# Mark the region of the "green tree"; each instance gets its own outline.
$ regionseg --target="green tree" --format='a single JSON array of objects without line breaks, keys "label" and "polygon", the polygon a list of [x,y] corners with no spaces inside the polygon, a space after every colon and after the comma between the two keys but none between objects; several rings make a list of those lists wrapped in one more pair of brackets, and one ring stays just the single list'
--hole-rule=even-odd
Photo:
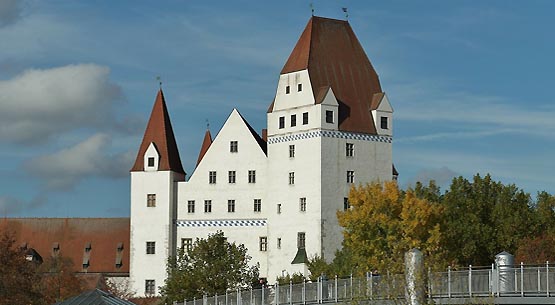
[{"label": "green tree", "polygon": [[41,289],[41,280],[40,275],[37,271],[37,264],[26,260],[25,252],[20,248],[15,246],[15,240],[14,235],[8,232],[3,232],[0,236],[0,305],[23,304],[43,304]]},{"label": "green tree", "polygon": [[168,277],[161,288],[161,294],[166,303],[187,299],[200,298],[204,295],[212,296],[217,294],[222,295],[227,291],[250,287],[258,278],[258,264],[254,266],[248,266],[251,258],[247,253],[247,249],[242,244],[238,245],[227,241],[222,230],[210,235],[206,239],[196,239],[190,252],[180,248],[176,257],[169,257],[167,268]]}]

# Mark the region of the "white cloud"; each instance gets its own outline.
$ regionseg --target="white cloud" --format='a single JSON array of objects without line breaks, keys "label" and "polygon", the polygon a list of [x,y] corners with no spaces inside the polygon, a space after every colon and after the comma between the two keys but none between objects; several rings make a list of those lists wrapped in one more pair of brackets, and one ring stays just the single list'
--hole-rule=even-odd
[{"label": "white cloud", "polygon": [[39,195],[34,198],[28,201],[20,199],[10,196],[0,196],[0,212],[2,216],[8,216],[15,213],[40,206],[46,202],[46,197],[43,195]]},{"label": "white cloud", "polygon": [[16,22],[21,16],[22,10],[22,0],[2,0],[0,3],[0,27]]},{"label": "white cloud", "polygon": [[24,72],[10,80],[0,81],[0,140],[6,140],[19,143],[31,143],[45,140],[57,134],[80,128],[90,127],[103,129],[114,127],[113,105],[122,97],[120,88],[109,80],[109,68],[93,64],[80,64],[48,69],[32,69]]},{"label": "white cloud", "polygon": [[108,151],[111,145],[111,137],[105,134],[97,134],[73,146],[51,154],[38,157],[25,162],[24,167],[27,172],[42,179],[47,189],[67,190],[71,188],[82,180],[91,177],[106,177],[117,178],[126,176],[133,160],[134,156],[131,152],[116,154],[110,154]]},{"label": "white cloud", "polygon": [[447,185],[453,178],[460,175],[447,167],[444,166],[440,168],[435,168],[425,169],[418,171],[414,177],[410,178],[408,184],[412,186],[417,182],[421,182],[422,184],[426,185],[432,180],[436,182],[436,185],[441,186]]}]

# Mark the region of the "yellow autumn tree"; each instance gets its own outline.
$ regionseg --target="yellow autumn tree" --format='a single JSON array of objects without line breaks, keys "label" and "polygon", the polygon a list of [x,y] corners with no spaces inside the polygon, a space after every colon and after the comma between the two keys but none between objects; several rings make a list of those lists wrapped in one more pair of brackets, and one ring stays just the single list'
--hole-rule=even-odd
[{"label": "yellow autumn tree", "polygon": [[402,271],[403,265],[404,253],[413,248],[418,248],[427,256],[439,260],[442,256],[440,250],[441,233],[439,223],[441,209],[439,205],[422,198],[418,198],[413,190],[403,191],[399,189],[396,182],[387,182],[383,183],[373,183],[352,188],[349,197],[351,208],[345,211],[338,212],[339,224],[344,227],[344,246],[352,252],[352,258],[360,273],[374,270],[396,272]]}]

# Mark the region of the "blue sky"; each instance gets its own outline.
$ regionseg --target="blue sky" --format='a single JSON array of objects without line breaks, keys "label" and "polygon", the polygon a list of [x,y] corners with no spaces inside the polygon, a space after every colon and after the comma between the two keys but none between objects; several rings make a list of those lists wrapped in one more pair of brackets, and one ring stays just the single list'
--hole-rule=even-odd
[{"label": "blue sky", "polygon": [[[258,131],[265,126],[265,112],[275,93],[279,72],[310,17],[309,1],[145,1],[1,0],[0,8],[0,159],[0,215],[11,217],[104,217],[129,216],[129,170],[135,157],[158,87],[156,76],[160,75],[185,170],[189,173],[193,171],[208,119],[213,135],[217,132],[233,108],[237,108]],[[543,190],[555,194],[555,98],[552,92],[555,84],[555,42],[553,38],[555,2],[549,1],[313,1],[316,15],[343,19],[342,7],[349,7],[349,21],[380,77],[382,85],[394,107],[394,160],[404,187],[418,180],[435,179],[445,187],[453,176],[491,173],[495,180],[514,184],[533,194]]]}]

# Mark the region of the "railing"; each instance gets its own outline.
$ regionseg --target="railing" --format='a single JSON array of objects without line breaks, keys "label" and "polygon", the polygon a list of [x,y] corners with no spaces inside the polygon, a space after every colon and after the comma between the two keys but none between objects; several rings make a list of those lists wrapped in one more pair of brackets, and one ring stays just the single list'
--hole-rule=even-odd
[{"label": "railing", "polygon": [[[263,288],[229,292],[224,295],[206,296],[201,299],[189,300],[179,303],[174,301],[174,305],[287,305],[335,303],[351,300],[403,300],[405,296],[405,275],[384,275],[378,276],[369,274],[362,278],[351,277],[347,278],[320,278],[315,282],[306,282],[299,284],[274,285]],[[528,265],[492,267],[469,267],[455,270],[450,268],[445,272],[429,272],[427,280],[427,297],[432,299],[449,298],[506,297],[515,297],[539,296],[550,297],[555,296],[555,268],[546,263],[545,265]]]}]

